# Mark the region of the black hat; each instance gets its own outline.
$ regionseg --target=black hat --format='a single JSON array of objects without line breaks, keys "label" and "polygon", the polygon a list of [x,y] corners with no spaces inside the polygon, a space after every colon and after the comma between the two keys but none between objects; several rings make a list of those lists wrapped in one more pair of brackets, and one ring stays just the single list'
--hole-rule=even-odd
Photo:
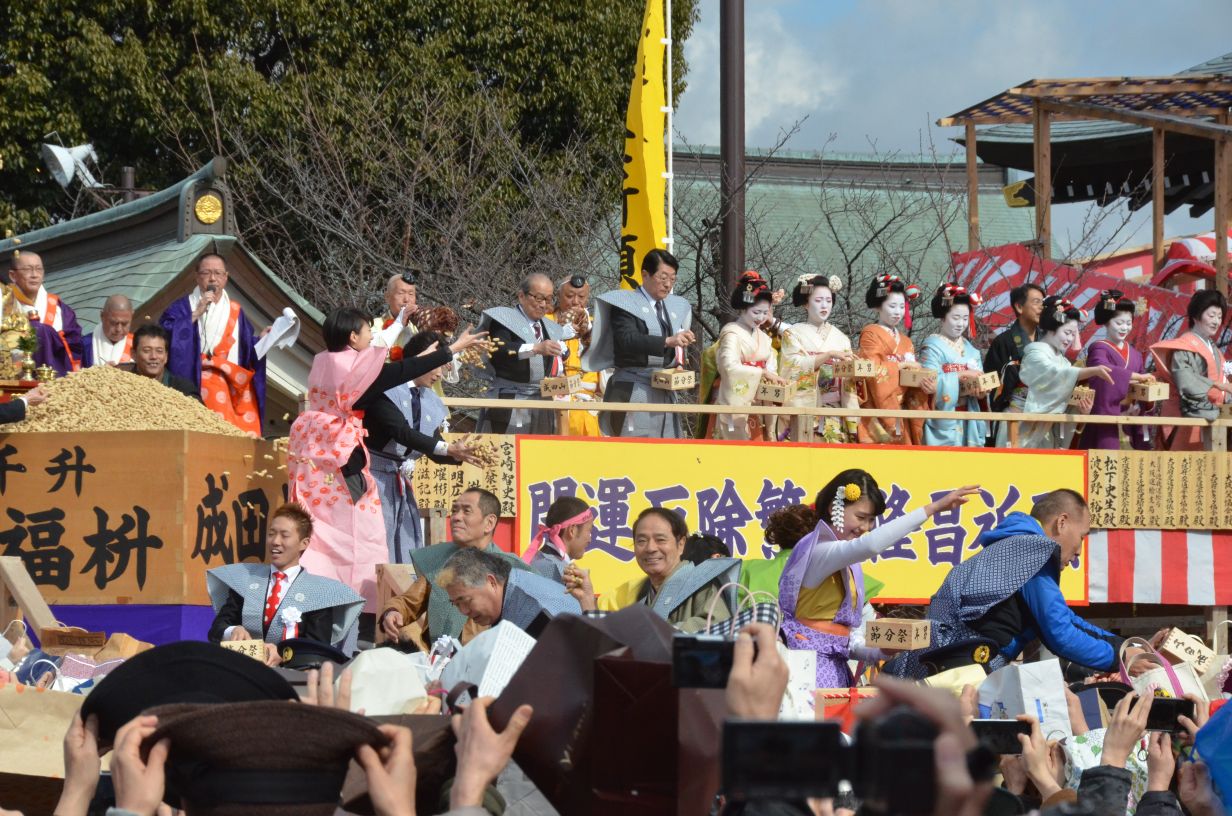
[{"label": "black hat", "polygon": [[149,649],[127,660],[101,680],[86,698],[81,709],[83,720],[92,714],[98,717],[100,745],[112,745],[118,729],[148,708],[171,703],[224,703],[259,700],[295,700],[298,696],[289,683],[274,670],[247,656],[210,643],[183,641]]},{"label": "black hat", "polygon": [[285,668],[305,670],[317,668],[324,662],[331,662],[342,665],[348,662],[350,658],[342,651],[328,644],[305,638],[292,638],[281,641],[276,648],[282,661],[280,665]]},{"label": "black hat", "polygon": [[981,665],[987,668],[988,663],[997,655],[1000,646],[994,641],[983,636],[956,641],[950,644],[922,650],[918,653],[919,664],[932,676],[948,670],[974,664]]},{"label": "black hat", "polygon": [[350,761],[359,745],[385,746],[390,740],[369,718],[338,709],[288,703],[284,701],[261,701],[215,705],[181,704],[161,706],[146,712],[159,718],[156,730],[142,742],[143,755],[164,737],[171,743],[166,766],[168,788],[197,814],[334,814]]}]

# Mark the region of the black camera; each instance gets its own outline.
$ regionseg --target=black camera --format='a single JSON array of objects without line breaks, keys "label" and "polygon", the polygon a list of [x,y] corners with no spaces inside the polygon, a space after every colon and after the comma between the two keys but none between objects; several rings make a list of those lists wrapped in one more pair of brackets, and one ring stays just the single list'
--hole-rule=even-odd
[{"label": "black camera", "polygon": [[1193,720],[1195,713],[1195,703],[1191,700],[1179,698],[1155,697],[1151,703],[1151,709],[1148,715],[1146,729],[1150,731],[1175,732],[1183,729],[1179,722],[1178,718],[1183,715]]},{"label": "black camera", "polygon": [[1020,734],[1029,736],[1031,731],[1030,723],[1017,720],[995,719],[973,719],[969,725],[979,741],[995,754],[1022,754],[1022,745],[1018,738]]},{"label": "black camera", "polygon": [[727,721],[723,731],[723,792],[732,801],[763,799],[797,800],[803,798],[836,796],[840,780],[849,780],[855,795],[863,801],[863,812],[877,814],[932,814],[936,792],[933,742],[939,734],[935,725],[913,709],[898,706],[883,716],[858,724],[853,745],[846,745],[836,722],[767,722]]},{"label": "black camera", "polygon": [[732,668],[735,640],[727,636],[699,634],[695,635],[676,633],[672,641],[672,664],[671,681],[673,686],[679,688],[725,688]]}]

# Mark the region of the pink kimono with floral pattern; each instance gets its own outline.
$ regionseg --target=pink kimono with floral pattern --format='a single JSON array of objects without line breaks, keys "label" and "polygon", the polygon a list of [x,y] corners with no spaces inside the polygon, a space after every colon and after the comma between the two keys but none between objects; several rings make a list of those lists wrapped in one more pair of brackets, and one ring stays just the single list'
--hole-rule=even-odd
[{"label": "pink kimono with floral pattern", "polygon": [[377,488],[364,463],[365,491],[354,504],[341,471],[356,447],[362,448],[362,417],[351,410],[353,405],[376,379],[385,361],[386,348],[370,347],[362,351],[323,352],[316,355],[309,375],[308,408],[295,420],[290,432],[288,454],[289,500],[301,503],[313,518],[313,537],[300,561],[311,574],[337,579],[365,597],[365,611],[376,611],[375,566],[388,561],[388,549]]}]

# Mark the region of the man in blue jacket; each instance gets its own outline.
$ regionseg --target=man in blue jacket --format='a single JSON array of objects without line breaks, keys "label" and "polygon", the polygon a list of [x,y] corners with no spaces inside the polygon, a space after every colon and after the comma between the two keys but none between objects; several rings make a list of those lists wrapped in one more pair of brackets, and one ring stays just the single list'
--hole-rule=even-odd
[{"label": "man in blue jacket", "polygon": [[[1074,490],[1060,489],[1041,496],[1028,515],[1017,511],[1006,516],[1002,523],[977,539],[983,550],[952,569],[930,602],[928,616],[932,623],[932,649],[980,636],[996,643],[998,648],[986,665],[991,672],[1011,662],[1036,639],[1061,659],[1087,669],[1105,672],[1117,669],[1121,638],[1081,619],[1066,604],[1059,585],[1061,568],[1079,555],[1083,540],[1090,530],[1090,513],[1084,498]],[[895,675],[919,678],[926,676],[917,652],[899,654],[885,668]],[[939,667],[942,671],[970,661]],[[1127,658],[1140,650],[1130,649]]]}]

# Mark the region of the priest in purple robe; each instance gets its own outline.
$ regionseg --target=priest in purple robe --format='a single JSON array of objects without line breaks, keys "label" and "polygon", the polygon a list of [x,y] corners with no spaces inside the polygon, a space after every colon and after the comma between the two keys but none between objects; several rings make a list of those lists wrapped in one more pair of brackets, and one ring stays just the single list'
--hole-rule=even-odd
[{"label": "priest in purple robe", "polygon": [[41,257],[35,253],[20,250],[13,253],[9,268],[12,293],[29,318],[38,340],[38,347],[33,358],[37,366],[49,365],[60,377],[80,368],[83,345],[81,329],[74,311],[56,295],[48,293],[43,285],[45,271]]},{"label": "priest in purple robe", "polygon": [[243,430],[261,437],[266,397],[266,362],[256,354],[257,335],[238,302],[230,299],[226,291],[229,272],[223,258],[216,254],[206,254],[198,261],[196,269],[196,287],[187,295],[175,301],[164,311],[158,322],[172,335],[167,368],[175,375],[195,383],[200,389],[203,403]]}]

